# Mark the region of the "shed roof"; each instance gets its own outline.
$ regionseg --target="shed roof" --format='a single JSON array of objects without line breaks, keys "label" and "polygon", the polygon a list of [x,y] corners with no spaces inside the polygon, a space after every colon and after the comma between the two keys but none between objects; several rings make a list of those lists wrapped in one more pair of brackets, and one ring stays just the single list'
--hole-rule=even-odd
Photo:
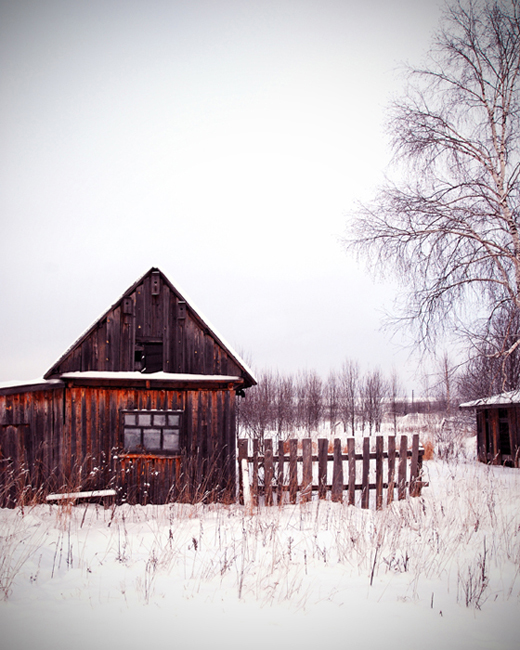
[{"label": "shed roof", "polygon": [[506,392],[488,397],[475,400],[461,404],[460,408],[492,407],[496,407],[520,404],[520,389]]}]

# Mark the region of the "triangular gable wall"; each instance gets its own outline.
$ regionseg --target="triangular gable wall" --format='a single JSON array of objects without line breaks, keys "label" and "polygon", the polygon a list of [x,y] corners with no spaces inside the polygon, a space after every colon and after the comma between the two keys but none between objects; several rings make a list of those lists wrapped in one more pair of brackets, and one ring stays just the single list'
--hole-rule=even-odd
[{"label": "triangular gable wall", "polygon": [[256,381],[247,367],[242,361],[202,319],[159,269],[152,268],[124,293],[118,301],[79,338],[45,374],[45,378],[56,377],[66,372],[79,371],[126,371],[143,370],[145,352],[149,363],[161,365],[164,372],[238,376],[243,378],[245,387],[254,385]]}]

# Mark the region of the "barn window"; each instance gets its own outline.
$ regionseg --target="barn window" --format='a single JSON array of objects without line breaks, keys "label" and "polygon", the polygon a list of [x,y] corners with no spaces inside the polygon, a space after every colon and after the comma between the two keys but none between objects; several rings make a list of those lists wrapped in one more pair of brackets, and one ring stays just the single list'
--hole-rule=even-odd
[{"label": "barn window", "polygon": [[180,445],[181,411],[132,410],[122,412],[123,438],[123,444],[126,451],[131,453],[180,454]]}]

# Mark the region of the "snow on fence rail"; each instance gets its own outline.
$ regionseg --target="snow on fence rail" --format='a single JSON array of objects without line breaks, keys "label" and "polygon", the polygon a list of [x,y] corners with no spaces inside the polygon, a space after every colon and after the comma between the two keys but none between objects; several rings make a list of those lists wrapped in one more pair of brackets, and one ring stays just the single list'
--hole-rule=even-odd
[{"label": "snow on fence rail", "polygon": [[[342,448],[342,440],[334,439],[333,453],[329,453],[329,439],[317,439],[317,454],[313,454],[312,439],[279,441],[277,453],[273,450],[273,441],[269,439],[264,440],[262,453],[260,453],[260,440],[252,440],[252,455],[249,454],[249,441],[243,438],[238,441],[239,489],[240,503],[249,492],[252,503],[256,506],[262,498],[265,505],[274,505],[276,495],[276,503],[280,505],[287,501],[287,492],[290,503],[302,502],[309,501],[314,491],[320,499],[326,499],[328,491],[332,501],[343,501],[345,491],[348,504],[356,505],[356,491],[362,492],[359,500],[362,508],[368,508],[370,503],[370,493],[375,494],[375,508],[383,508],[385,490],[387,504],[391,503],[397,495],[398,500],[406,499],[407,490],[412,497],[420,496],[422,487],[427,486],[422,480],[422,464],[424,449],[419,446],[419,437],[416,433],[412,438],[412,447],[408,450],[408,437],[402,434],[397,447],[397,437],[387,437],[387,449],[384,450],[384,436],[375,436],[375,451],[370,450],[371,438],[365,437],[362,441],[362,453],[356,453],[354,438],[348,438],[346,448]],[[301,454],[297,447],[301,441]]]}]

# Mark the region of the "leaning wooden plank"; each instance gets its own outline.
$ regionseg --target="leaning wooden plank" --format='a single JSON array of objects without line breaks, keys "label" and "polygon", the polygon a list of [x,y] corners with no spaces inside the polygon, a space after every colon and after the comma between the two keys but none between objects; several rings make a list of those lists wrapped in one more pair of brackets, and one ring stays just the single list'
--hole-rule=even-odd
[{"label": "leaning wooden plank", "polygon": [[333,478],[332,481],[331,500],[335,502],[341,502],[343,494],[343,468],[342,457],[341,440],[336,438],[334,442]]},{"label": "leaning wooden plank", "polygon": [[302,477],[301,500],[303,502],[311,501],[312,491],[312,445],[310,437],[302,440],[303,471]]},{"label": "leaning wooden plank", "polygon": [[46,497],[46,501],[71,500],[86,498],[96,498],[101,497],[116,496],[116,490],[112,489],[107,489],[105,490],[96,490],[79,492],[75,492],[55,494],[51,494]]},{"label": "leaning wooden plank", "polygon": [[369,478],[370,456],[370,440],[367,436],[363,439],[362,484],[361,507],[365,509],[369,508]]},{"label": "leaning wooden plank", "polygon": [[378,510],[382,509],[383,501],[383,437],[379,435],[376,438],[376,509]]},{"label": "leaning wooden plank", "polygon": [[269,506],[273,505],[273,450],[272,439],[266,439],[264,442],[264,466],[265,500],[265,505]]},{"label": "leaning wooden plank", "polygon": [[289,469],[289,481],[290,501],[292,504],[296,503],[296,498],[298,485],[297,478],[297,449],[298,439],[291,439],[289,444],[290,446]]},{"label": "leaning wooden plank", "polygon": [[407,449],[408,444],[406,435],[402,435],[400,443],[399,459],[398,476],[398,499],[401,500],[405,499],[406,495],[406,481]]},{"label": "leaning wooden plank", "polygon": [[319,438],[318,443],[318,495],[320,499],[326,499],[327,468],[328,444],[328,440],[324,438]]}]

